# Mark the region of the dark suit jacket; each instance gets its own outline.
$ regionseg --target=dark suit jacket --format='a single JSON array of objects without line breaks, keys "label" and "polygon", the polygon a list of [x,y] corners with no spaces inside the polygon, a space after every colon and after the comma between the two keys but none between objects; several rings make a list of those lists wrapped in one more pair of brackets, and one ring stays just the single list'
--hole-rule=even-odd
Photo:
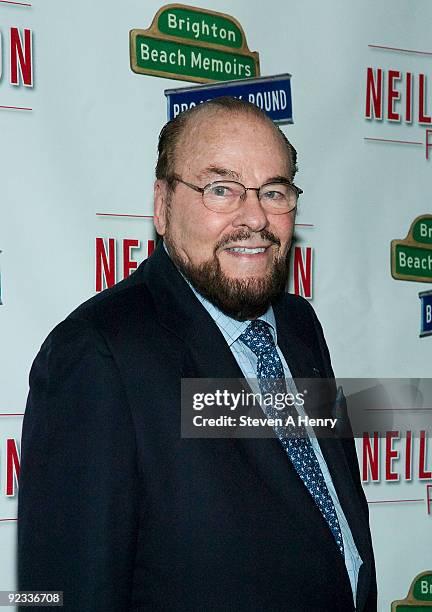
[{"label": "dark suit jacket", "polygon": [[[319,611],[346,612],[353,609],[351,589],[343,560],[327,525],[277,439],[182,439],[180,435],[180,382],[182,377],[242,378],[242,374],[219,329],[182,278],[161,246],[131,277],[83,304],[50,334],[34,362],[30,377],[30,391],[23,425],[18,513],[18,585],[21,590],[64,590],[64,610],[113,612],[130,611]],[[321,440],[321,447],[363,563],[359,575],[357,610],[376,610],[376,583],[367,509],[352,441]],[[279,343],[294,377],[332,376],[329,356],[320,325],[309,303],[288,293],[274,304]]]}]

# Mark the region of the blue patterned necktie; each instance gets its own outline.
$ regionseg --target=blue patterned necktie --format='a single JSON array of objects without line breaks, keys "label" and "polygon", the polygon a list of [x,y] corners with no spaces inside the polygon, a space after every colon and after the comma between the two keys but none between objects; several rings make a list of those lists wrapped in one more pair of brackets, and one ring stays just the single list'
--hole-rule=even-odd
[{"label": "blue patterned necktie", "polygon": [[[334,505],[323,476],[319,463],[308,436],[303,426],[295,427],[275,427],[275,431],[290,459],[295,469],[311,495],[328,524],[343,557],[344,551],[342,536],[338,519]],[[242,342],[251,349],[257,357],[257,378],[262,393],[286,393],[286,387],[283,366],[276,348],[268,323],[259,319],[251,322],[245,331],[239,337]],[[296,422],[298,414],[293,407],[290,413]],[[277,416],[274,409],[268,416]]]}]

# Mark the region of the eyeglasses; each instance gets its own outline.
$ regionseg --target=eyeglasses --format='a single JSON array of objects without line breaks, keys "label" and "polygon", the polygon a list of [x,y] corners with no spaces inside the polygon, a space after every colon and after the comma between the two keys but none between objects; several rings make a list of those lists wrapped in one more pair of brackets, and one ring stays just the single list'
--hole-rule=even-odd
[{"label": "eyeglasses", "polygon": [[246,187],[241,183],[234,181],[215,181],[210,183],[203,187],[197,186],[183,180],[179,175],[173,175],[171,179],[177,181],[202,194],[202,198],[204,206],[213,211],[223,213],[228,213],[236,211],[241,205],[246,196],[247,190],[255,191],[260,202],[263,207],[268,213],[275,214],[285,214],[295,209],[297,205],[298,196],[304,192],[287,179],[274,182],[267,183],[258,188]]}]

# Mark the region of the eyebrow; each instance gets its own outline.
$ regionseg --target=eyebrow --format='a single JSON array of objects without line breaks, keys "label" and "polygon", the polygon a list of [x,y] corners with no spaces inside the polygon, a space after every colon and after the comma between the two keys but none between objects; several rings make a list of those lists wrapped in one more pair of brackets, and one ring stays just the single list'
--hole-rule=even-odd
[{"label": "eyebrow", "polygon": [[272,183],[276,183],[283,182],[283,183],[287,182],[291,184],[293,184],[292,183],[291,179],[285,176],[281,175],[277,175],[269,178],[265,180],[263,184]]},{"label": "eyebrow", "polygon": [[198,175],[198,179],[204,179],[209,176],[213,174],[224,177],[228,177],[238,181],[242,178],[238,173],[233,170],[225,168],[214,166],[210,166],[202,170]]},{"label": "eyebrow", "polygon": [[[235,171],[230,169],[213,166],[209,166],[199,173],[197,177],[200,180],[204,180],[212,174],[217,175],[223,177],[227,177],[237,181],[241,181],[242,180],[241,176]],[[292,181],[288,177],[281,175],[277,175],[272,177],[267,178],[263,183],[264,184],[270,183],[287,182],[291,183]]]}]

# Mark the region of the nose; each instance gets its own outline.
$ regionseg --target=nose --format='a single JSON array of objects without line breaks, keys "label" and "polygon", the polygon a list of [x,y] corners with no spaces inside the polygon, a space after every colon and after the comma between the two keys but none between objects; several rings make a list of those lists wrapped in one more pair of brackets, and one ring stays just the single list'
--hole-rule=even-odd
[{"label": "nose", "polygon": [[246,226],[253,231],[259,231],[265,228],[268,224],[267,216],[259,200],[257,191],[250,189],[246,191],[246,192],[236,213],[232,223],[234,227]]}]

